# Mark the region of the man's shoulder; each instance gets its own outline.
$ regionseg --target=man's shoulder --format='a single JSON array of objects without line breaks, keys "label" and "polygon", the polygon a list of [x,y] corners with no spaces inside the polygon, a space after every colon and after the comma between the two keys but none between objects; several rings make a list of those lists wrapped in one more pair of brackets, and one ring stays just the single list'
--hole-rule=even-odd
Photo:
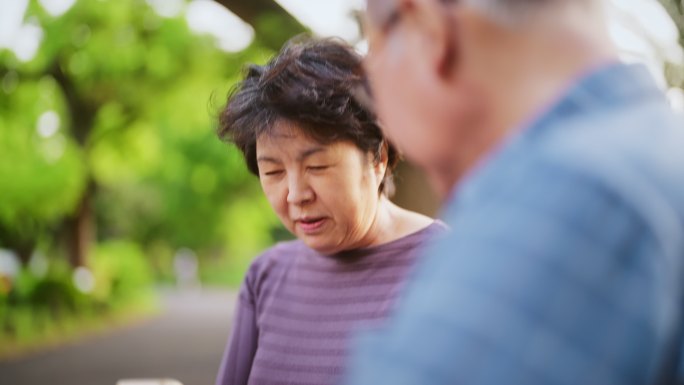
[{"label": "man's shoulder", "polygon": [[684,118],[673,113],[663,105],[645,105],[635,108],[610,110],[581,119],[562,122],[538,143],[538,154],[543,161],[550,161],[583,174],[621,195],[631,190],[639,190],[630,194],[635,199],[652,199],[656,193],[660,198],[668,200],[673,209],[682,211],[684,217],[684,122]]},{"label": "man's shoulder", "polygon": [[[622,212],[632,221],[642,223],[659,237],[673,240],[681,238],[684,232],[684,128],[679,117],[663,106],[646,104],[643,108],[603,110],[590,114],[577,115],[572,119],[559,119],[536,131],[528,131],[515,138],[460,187],[452,205],[447,210],[449,217],[466,218],[471,228],[473,221],[481,221],[485,227],[493,226],[485,217],[499,214],[482,214],[495,207],[497,211],[508,210],[519,216],[517,222],[532,223],[534,216],[530,209],[537,210],[538,217],[543,212],[547,221],[565,216],[574,221],[595,218],[595,213],[605,211]],[[597,218],[586,223],[586,227],[602,231],[605,219]],[[676,230],[681,228],[681,234],[673,235]]]}]

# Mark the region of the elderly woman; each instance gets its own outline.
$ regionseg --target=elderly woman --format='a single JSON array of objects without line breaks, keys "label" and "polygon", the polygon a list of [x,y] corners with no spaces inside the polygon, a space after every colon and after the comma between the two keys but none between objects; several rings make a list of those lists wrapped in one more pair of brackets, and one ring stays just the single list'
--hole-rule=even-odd
[{"label": "elderly woman", "polygon": [[356,100],[354,91],[366,86],[360,58],[348,45],[332,40],[289,42],[266,66],[250,66],[244,79],[230,96],[220,118],[219,137],[235,144],[243,154],[250,171],[258,176],[267,199],[286,228],[296,236],[297,240],[280,243],[264,252],[251,265],[240,291],[236,317],[216,384],[332,384],[343,369],[350,333],[360,327],[373,326],[387,315],[414,261],[416,248],[429,237],[444,230],[442,223],[396,206],[386,197],[392,188],[392,170],[398,159],[397,151],[383,136],[373,112]]}]

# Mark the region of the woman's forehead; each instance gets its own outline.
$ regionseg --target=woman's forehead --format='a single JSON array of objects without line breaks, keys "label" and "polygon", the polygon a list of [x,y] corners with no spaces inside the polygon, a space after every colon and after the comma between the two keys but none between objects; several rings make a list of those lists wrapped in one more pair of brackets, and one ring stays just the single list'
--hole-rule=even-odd
[{"label": "woman's forehead", "polygon": [[271,145],[273,144],[280,145],[284,142],[293,142],[312,145],[314,144],[321,145],[325,144],[315,138],[304,129],[296,123],[286,122],[278,122],[270,128],[262,133],[257,137],[257,147],[260,145]]},{"label": "woman's forehead", "polygon": [[336,141],[329,143],[322,143],[305,135],[264,135],[257,141],[256,152],[257,162],[266,160],[285,159],[290,159],[298,161],[303,161],[314,156],[321,157],[346,157],[360,154],[361,152],[354,144],[348,141]]},{"label": "woman's forehead", "polygon": [[358,147],[354,142],[344,138],[339,135],[338,128],[316,126],[311,124],[298,122],[297,121],[283,118],[278,120],[260,133],[257,139],[257,147],[260,145],[285,145],[286,142],[307,145],[312,145],[329,146],[337,143],[348,142],[356,147]]},{"label": "woman's forehead", "polygon": [[342,139],[326,141],[316,138],[312,132],[316,128],[311,128],[289,120],[280,120],[269,129],[260,134],[256,142],[257,157],[266,153],[269,157],[279,153],[300,158],[307,157],[315,154],[326,155],[351,152],[362,152],[354,142]]}]

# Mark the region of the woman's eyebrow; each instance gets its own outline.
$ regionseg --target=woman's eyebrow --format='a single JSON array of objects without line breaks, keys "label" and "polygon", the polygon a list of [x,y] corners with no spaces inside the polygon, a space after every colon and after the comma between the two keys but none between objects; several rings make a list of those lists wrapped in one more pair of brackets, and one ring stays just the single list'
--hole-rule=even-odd
[{"label": "woman's eyebrow", "polygon": [[326,149],[322,146],[317,146],[304,151],[298,156],[298,160],[300,161],[317,153],[322,152]]},{"label": "woman's eyebrow", "polygon": [[260,156],[256,158],[258,164],[259,163],[264,162],[273,163],[281,163],[280,161],[275,158],[267,156]]},{"label": "woman's eyebrow", "polygon": [[[301,161],[317,153],[324,152],[326,147],[321,146],[317,146],[303,151],[298,155],[297,160]],[[257,163],[265,162],[272,163],[283,163],[276,158],[266,155],[261,155],[256,158]]]}]

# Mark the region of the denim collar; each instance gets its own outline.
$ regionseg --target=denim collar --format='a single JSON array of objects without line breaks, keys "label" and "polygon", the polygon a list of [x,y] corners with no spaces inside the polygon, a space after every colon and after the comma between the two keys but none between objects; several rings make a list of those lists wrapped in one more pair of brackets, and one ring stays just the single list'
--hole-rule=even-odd
[{"label": "denim collar", "polygon": [[567,90],[560,100],[530,126],[525,130],[532,134],[552,125],[555,120],[566,119],[579,115],[590,113],[594,111],[616,108],[623,108],[630,105],[652,102],[666,102],[664,94],[657,86],[647,68],[639,64],[612,63],[579,78],[577,82]]},{"label": "denim collar", "polygon": [[486,154],[480,160],[453,189],[447,202],[447,212],[457,210],[457,206],[479,196],[488,180],[499,177],[500,168],[505,167],[508,162],[503,159],[513,156],[527,145],[529,141],[556,127],[558,122],[576,118],[580,119],[594,112],[598,113],[645,103],[667,103],[664,95],[658,87],[646,67],[639,64],[628,64],[614,62],[580,75],[561,95],[555,102],[551,102],[536,118],[511,132],[497,147]]}]

